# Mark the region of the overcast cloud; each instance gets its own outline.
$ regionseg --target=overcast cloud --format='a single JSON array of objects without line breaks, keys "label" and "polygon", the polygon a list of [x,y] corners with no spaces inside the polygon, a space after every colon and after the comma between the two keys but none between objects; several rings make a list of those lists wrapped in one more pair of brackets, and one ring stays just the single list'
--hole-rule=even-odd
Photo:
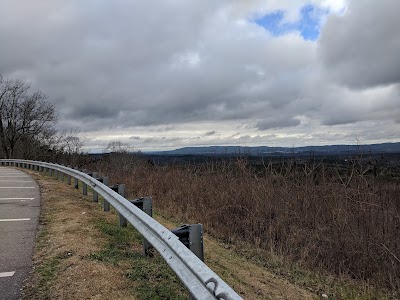
[{"label": "overcast cloud", "polygon": [[400,9],[399,0],[339,0],[230,1],[224,0],[114,1],[0,0],[0,74],[6,77],[24,79],[47,94],[60,114],[59,129],[79,128],[88,148],[99,149],[112,140],[121,140],[141,149],[164,149],[192,145],[256,145],[289,146],[352,143],[359,141],[373,143],[400,140],[400,23],[397,13]]}]

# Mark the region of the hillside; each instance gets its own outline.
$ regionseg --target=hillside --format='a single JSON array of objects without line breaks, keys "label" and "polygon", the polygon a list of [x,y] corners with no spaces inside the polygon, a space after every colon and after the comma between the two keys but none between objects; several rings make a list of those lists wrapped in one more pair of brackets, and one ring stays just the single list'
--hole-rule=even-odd
[{"label": "hillside", "polygon": [[281,156],[294,155],[299,156],[308,155],[344,155],[360,153],[372,153],[376,154],[385,153],[395,153],[400,152],[400,142],[398,143],[387,143],[363,145],[335,145],[315,146],[293,147],[280,147],[258,146],[254,147],[234,146],[219,146],[197,147],[186,147],[168,151],[149,152],[149,154],[158,155],[197,155],[220,156],[222,155],[231,156],[245,155],[250,156]]}]

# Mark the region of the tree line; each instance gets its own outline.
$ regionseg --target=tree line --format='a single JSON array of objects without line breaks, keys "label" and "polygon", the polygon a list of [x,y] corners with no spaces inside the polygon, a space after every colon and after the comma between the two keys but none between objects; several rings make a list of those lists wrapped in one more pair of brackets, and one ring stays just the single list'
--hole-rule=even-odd
[{"label": "tree line", "polygon": [[53,104],[48,101],[48,96],[40,90],[32,91],[30,84],[18,79],[7,79],[0,74],[0,158],[17,158],[43,160],[54,160],[52,158],[62,155],[79,153],[83,144],[81,140],[76,134],[77,132],[71,130],[69,131],[58,132],[55,127],[59,119],[58,115]]},{"label": "tree line", "polygon": [[[32,91],[30,84],[18,79],[10,79],[3,77],[0,73],[0,158],[16,158],[68,163],[75,162],[83,157],[82,148],[84,144],[81,138],[79,138],[79,129],[71,129],[57,132],[56,127],[59,117],[54,105],[48,101],[48,96],[40,90]],[[127,144],[117,140],[108,143],[103,150],[106,153],[127,153],[132,152],[131,147]],[[137,148],[133,151],[137,152]]]}]

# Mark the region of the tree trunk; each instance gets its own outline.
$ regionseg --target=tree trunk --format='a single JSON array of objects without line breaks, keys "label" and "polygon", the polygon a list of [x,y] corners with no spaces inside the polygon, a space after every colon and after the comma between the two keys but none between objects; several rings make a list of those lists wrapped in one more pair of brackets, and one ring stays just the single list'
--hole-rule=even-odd
[{"label": "tree trunk", "polygon": [[7,159],[9,159],[9,150],[7,146],[6,140],[4,132],[3,123],[0,114],[0,142],[4,153]]}]

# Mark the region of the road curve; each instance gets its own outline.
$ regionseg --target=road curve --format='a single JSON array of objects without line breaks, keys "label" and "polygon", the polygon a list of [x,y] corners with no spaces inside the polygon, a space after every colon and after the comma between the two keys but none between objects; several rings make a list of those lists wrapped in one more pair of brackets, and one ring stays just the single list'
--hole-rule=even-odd
[{"label": "road curve", "polygon": [[27,174],[17,169],[6,167],[0,167],[0,300],[9,300],[20,299],[22,286],[28,276],[32,266],[32,256],[40,209],[40,192],[38,184]]}]

